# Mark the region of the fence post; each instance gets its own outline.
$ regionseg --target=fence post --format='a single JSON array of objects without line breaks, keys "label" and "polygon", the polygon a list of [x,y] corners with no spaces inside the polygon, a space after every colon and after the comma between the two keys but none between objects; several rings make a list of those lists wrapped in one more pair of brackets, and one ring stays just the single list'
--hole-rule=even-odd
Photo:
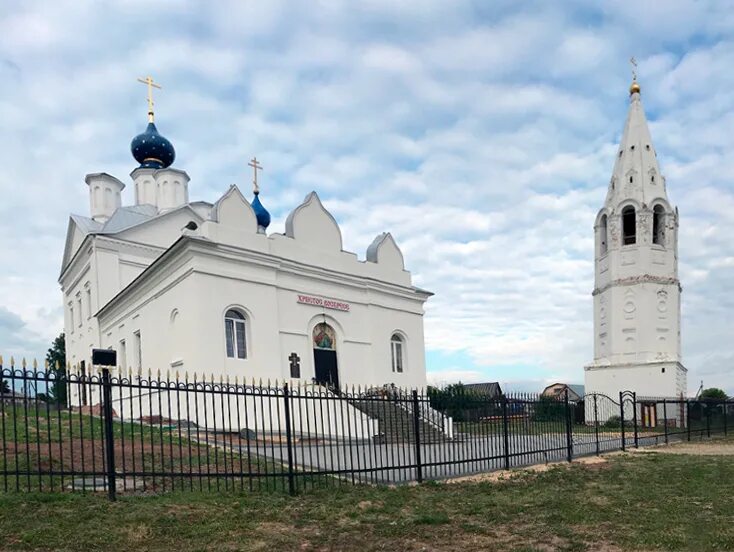
[{"label": "fence post", "polygon": [[621,450],[624,451],[626,450],[626,446],[625,441],[626,440],[625,433],[624,405],[624,401],[623,392],[620,390],[619,395],[620,413],[621,435]]},{"label": "fence post", "polygon": [[568,462],[572,462],[573,453],[572,430],[570,407],[569,403],[568,392],[568,388],[565,389],[564,399],[566,418],[566,429],[567,451],[567,458]]},{"label": "fence post", "polygon": [[105,366],[102,370],[102,390],[103,394],[102,401],[102,412],[104,428],[107,475],[107,480],[108,498],[112,501],[116,501],[116,476],[114,446],[113,415],[112,402],[111,381],[109,369]]},{"label": "fence post", "polygon": [[638,435],[638,424],[637,409],[636,392],[633,392],[632,396],[633,400],[633,413],[634,435],[634,442],[635,448],[639,448]]},{"label": "fence post", "polygon": [[597,398],[597,394],[595,393],[593,394],[594,400],[594,409],[595,431],[596,455],[600,454],[599,434],[598,413]]},{"label": "fence post", "polygon": [[422,464],[421,453],[419,409],[420,408],[418,396],[418,392],[415,388],[412,392],[413,409],[413,413],[415,440],[416,471],[416,478],[418,483],[423,483]]},{"label": "fence post", "polygon": [[690,443],[691,439],[691,429],[690,408],[690,402],[687,398],[686,401],[686,410],[687,432],[687,439]]},{"label": "fence post", "polygon": [[284,411],[286,430],[287,451],[288,467],[288,480],[289,494],[292,496],[296,494],[294,473],[292,441],[291,420],[289,392],[288,384],[285,383],[283,388],[284,406]]},{"label": "fence post", "polygon": [[667,411],[667,403],[665,397],[663,400],[663,409],[664,421],[665,441],[666,445],[669,444],[668,430]]},{"label": "fence post", "polygon": [[726,399],[723,403],[723,408],[724,428],[724,433],[725,437],[728,433],[727,424],[727,413],[728,407]]},{"label": "fence post", "polygon": [[510,462],[509,439],[508,417],[507,406],[507,397],[503,393],[502,398],[503,429],[504,457],[505,470],[510,470]]}]

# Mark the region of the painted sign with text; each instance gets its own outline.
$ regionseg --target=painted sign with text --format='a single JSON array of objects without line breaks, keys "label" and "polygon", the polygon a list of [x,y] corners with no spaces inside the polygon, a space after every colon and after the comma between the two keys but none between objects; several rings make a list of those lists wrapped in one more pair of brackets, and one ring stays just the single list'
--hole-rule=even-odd
[{"label": "painted sign with text", "polygon": [[334,310],[338,310],[347,312],[350,311],[350,305],[351,304],[330,299],[319,297],[299,294],[297,297],[297,302],[303,304],[312,305]]}]

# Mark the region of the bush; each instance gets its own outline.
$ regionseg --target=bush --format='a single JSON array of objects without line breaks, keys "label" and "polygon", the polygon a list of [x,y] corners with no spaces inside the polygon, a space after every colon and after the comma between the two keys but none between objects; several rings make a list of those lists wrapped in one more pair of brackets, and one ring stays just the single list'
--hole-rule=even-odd
[{"label": "bush", "polygon": [[551,397],[544,396],[540,396],[535,406],[533,420],[537,422],[544,422],[566,420],[565,403]]},{"label": "bush", "polygon": [[619,415],[609,417],[606,422],[603,425],[603,427],[608,428],[620,428],[621,426],[621,419]]}]

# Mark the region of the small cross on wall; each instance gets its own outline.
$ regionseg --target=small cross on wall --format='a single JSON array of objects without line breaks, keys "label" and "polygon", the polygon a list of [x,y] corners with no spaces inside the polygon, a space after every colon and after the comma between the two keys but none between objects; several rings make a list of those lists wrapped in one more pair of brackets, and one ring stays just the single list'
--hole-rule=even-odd
[{"label": "small cross on wall", "polygon": [[300,378],[300,357],[293,351],[288,358],[290,362],[290,377],[295,379]]}]

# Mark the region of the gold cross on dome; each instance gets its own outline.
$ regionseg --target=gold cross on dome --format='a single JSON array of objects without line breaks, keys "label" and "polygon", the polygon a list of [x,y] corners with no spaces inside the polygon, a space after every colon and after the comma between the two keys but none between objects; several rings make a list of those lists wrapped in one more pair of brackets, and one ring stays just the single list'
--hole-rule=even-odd
[{"label": "gold cross on dome", "polygon": [[148,112],[149,122],[154,122],[154,107],[153,92],[153,88],[161,89],[162,87],[158,84],[154,82],[152,76],[148,76],[144,78],[138,78],[137,80],[142,83],[147,85],[148,91],[147,101],[148,103]]},{"label": "gold cross on dome", "polygon": [[637,81],[637,66],[638,66],[637,62],[634,57],[630,57],[630,63],[632,67],[632,73],[633,81]]},{"label": "gold cross on dome", "polygon": [[247,165],[253,167],[254,178],[253,181],[253,189],[255,194],[259,194],[259,187],[257,182],[258,170],[263,170],[262,166],[254,156],[253,159]]}]

